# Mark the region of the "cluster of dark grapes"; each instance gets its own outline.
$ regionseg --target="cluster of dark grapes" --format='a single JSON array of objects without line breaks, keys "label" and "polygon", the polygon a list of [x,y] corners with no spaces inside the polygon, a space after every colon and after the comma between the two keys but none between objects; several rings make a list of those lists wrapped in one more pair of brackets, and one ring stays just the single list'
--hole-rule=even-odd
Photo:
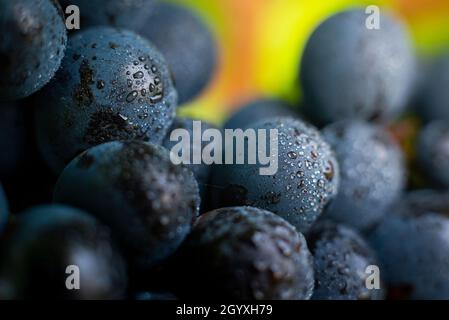
[{"label": "cluster of dark grapes", "polygon": [[[216,44],[206,24],[192,11],[178,5],[154,1],[132,0],[87,1],[81,0],[0,0],[0,182],[0,299],[32,298],[105,299],[223,299],[320,299],[449,298],[449,191],[449,94],[449,55],[419,69],[411,43],[400,21],[382,12],[379,29],[367,28],[365,9],[352,9],[333,15],[316,28],[306,45],[298,74],[304,98],[299,108],[273,98],[258,99],[240,108],[220,129],[276,129],[278,133],[278,171],[273,175],[259,175],[260,164],[174,165],[169,151],[175,143],[169,139],[171,130],[182,128],[193,132],[193,119],[177,117],[177,110],[200,93],[210,81],[217,64]],[[63,8],[74,3],[81,10],[81,30],[67,32]],[[215,126],[203,122],[202,130]]]}]

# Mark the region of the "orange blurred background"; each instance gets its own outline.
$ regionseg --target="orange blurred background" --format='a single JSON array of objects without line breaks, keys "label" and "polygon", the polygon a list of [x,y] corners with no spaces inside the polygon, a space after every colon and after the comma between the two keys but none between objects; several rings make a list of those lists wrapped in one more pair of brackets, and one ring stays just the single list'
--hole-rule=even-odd
[{"label": "orange blurred background", "polygon": [[220,62],[213,80],[203,94],[190,104],[181,109],[182,114],[200,118],[218,124],[241,104],[253,98],[264,96],[271,96],[283,98],[295,103],[300,102],[301,94],[297,84],[297,77],[301,53],[306,42],[313,29],[324,19],[337,11],[354,6],[379,5],[382,9],[391,11],[403,20],[408,26],[419,55],[431,55],[449,48],[449,0],[337,0],[327,1],[305,0],[167,0],[189,6],[203,17],[215,34],[219,48]]}]

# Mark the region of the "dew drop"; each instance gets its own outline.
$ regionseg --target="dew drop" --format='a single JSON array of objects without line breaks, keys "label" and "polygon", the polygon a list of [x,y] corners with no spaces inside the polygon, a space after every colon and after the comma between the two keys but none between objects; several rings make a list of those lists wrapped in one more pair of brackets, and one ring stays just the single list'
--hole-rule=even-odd
[{"label": "dew drop", "polygon": [[133,77],[135,79],[142,79],[144,77],[144,73],[141,71],[139,71],[135,73],[134,72]]},{"label": "dew drop", "polygon": [[143,120],[147,118],[148,118],[148,113],[144,112],[138,115],[139,120],[140,119]]},{"label": "dew drop", "polygon": [[100,90],[104,88],[105,86],[105,82],[103,80],[99,80],[98,82],[97,80],[97,88]]},{"label": "dew drop", "polygon": [[138,92],[134,90],[134,91],[131,92],[127,95],[126,100],[128,102],[132,102],[137,98],[138,94]]},{"label": "dew drop", "polygon": [[297,171],[296,175],[299,177],[304,177],[304,172],[300,170],[301,171]]},{"label": "dew drop", "polygon": [[117,96],[117,101],[121,102],[122,101],[124,100],[124,93],[122,93]]},{"label": "dew drop", "polygon": [[328,181],[332,181],[334,176],[334,169],[333,165],[331,161],[328,161],[328,162],[325,168],[324,169],[324,174],[326,178]]},{"label": "dew drop", "polygon": [[157,94],[157,95],[150,97],[151,104],[152,102],[153,104],[158,102],[162,100],[163,96],[162,94]]},{"label": "dew drop", "polygon": [[297,152],[291,151],[288,153],[287,154],[290,159],[295,159],[299,156],[295,153]]}]

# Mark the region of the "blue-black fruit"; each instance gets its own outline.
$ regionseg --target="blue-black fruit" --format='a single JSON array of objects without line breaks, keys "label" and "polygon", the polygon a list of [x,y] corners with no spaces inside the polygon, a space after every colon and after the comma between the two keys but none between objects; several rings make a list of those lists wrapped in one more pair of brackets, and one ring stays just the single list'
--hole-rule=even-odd
[{"label": "blue-black fruit", "polygon": [[338,195],[330,204],[323,216],[348,225],[360,230],[365,230],[378,222],[393,203],[399,199],[404,188],[406,178],[405,167],[401,150],[387,133],[379,126],[360,121],[341,121],[326,127],[323,131],[324,138],[331,146],[335,152],[337,160],[340,166],[340,187]]},{"label": "blue-black fruit", "polygon": [[42,88],[53,76],[59,67],[65,51],[67,39],[63,13],[56,1],[46,0],[0,0],[0,100],[17,100],[28,96]]},{"label": "blue-black fruit", "polygon": [[304,113],[317,124],[324,125],[341,119],[389,120],[400,113],[406,105],[409,99],[415,83],[415,61],[413,51],[409,37],[403,26],[393,17],[384,13],[380,14],[379,28],[368,28],[367,24],[370,18],[363,9],[351,9],[334,15],[323,22],[313,33],[307,43],[302,59],[300,76],[305,99]]},{"label": "blue-black fruit", "polygon": [[313,291],[314,282],[312,257],[307,247],[305,238],[283,219],[268,211],[250,207],[232,207],[215,210],[203,215],[197,220],[191,233],[181,247],[175,259],[175,276],[177,283],[181,285],[180,296],[211,299],[236,299],[240,300],[283,299],[288,300],[309,299]]},{"label": "blue-black fruit", "polygon": [[375,254],[362,237],[355,231],[345,226],[326,221],[319,223],[313,227],[307,236],[308,245],[314,257],[315,287],[312,299],[319,300],[377,300],[383,298],[384,291],[379,280],[379,288],[369,289],[367,285],[368,276],[371,275],[370,266],[378,266],[379,265]]},{"label": "blue-black fruit", "polygon": [[53,80],[42,92],[36,114],[37,139],[43,156],[54,171],[59,173],[71,159],[89,147],[113,140],[128,140],[135,139],[161,144],[173,120],[177,103],[177,95],[170,77],[168,68],[161,54],[148,42],[134,33],[105,27],[87,29],[72,36],[69,40],[67,52],[60,69]]},{"label": "blue-black fruit", "polygon": [[251,124],[276,117],[299,117],[293,110],[293,108],[283,101],[270,98],[264,98],[252,101],[238,108],[236,112],[226,121],[223,127],[227,129],[247,129]]},{"label": "blue-black fruit", "polygon": [[417,158],[420,166],[423,173],[433,181],[438,187],[449,188],[449,127],[446,120],[441,120],[439,121],[435,121],[430,123],[420,132],[416,149]]},{"label": "blue-black fruit", "polygon": [[158,3],[154,7],[150,16],[138,31],[143,36],[149,39],[162,53],[166,59],[173,74],[179,96],[179,103],[183,104],[191,100],[201,93],[211,79],[214,73],[217,62],[217,53],[216,44],[212,34],[208,27],[202,19],[189,9],[179,5],[166,3]]},{"label": "blue-black fruit", "polygon": [[111,241],[110,230],[82,211],[61,205],[46,205],[32,208],[17,216],[12,227],[11,235],[7,239],[7,249],[1,266],[0,277],[2,281],[0,288],[0,295],[7,299],[115,299],[124,297],[127,285],[126,267],[124,261]]},{"label": "blue-black fruit", "polygon": [[[211,197],[211,204],[214,208],[239,205],[248,205],[262,208],[280,215],[302,232],[306,232],[319,216],[332,198],[337,194],[339,182],[339,167],[332,151],[316,128],[298,119],[286,117],[265,120],[252,125],[250,129],[263,130],[269,138],[271,134],[269,130],[277,130],[278,141],[272,135],[269,144],[262,139],[256,144],[256,150],[266,146],[266,154],[273,154],[273,160],[277,160],[277,170],[274,174],[262,175],[259,169],[263,167],[258,159],[257,164],[250,164],[246,157],[245,164],[235,164],[215,165],[212,170]],[[246,142],[245,154],[251,152],[249,148],[250,141]],[[278,150],[270,150],[270,146],[277,145]]]},{"label": "blue-black fruit", "polygon": [[449,299],[449,280],[447,276],[449,272],[449,211],[449,193],[426,190],[414,191],[405,197],[397,207],[388,214],[370,236],[370,242],[378,254],[382,267],[382,271],[389,286],[389,297],[397,299]]},{"label": "blue-black fruit", "polygon": [[154,5],[154,0],[96,0],[92,1],[88,0],[59,0],[64,10],[71,5],[75,5],[79,7],[81,21],[80,26],[81,30],[91,26],[109,26],[113,27],[131,29],[133,30],[143,25],[151,12]]},{"label": "blue-black fruit", "polygon": [[[205,164],[201,159],[201,163],[197,164],[193,164],[193,154],[195,153],[201,157],[203,148],[212,142],[204,142],[201,138],[205,130],[216,128],[207,122],[190,118],[184,118],[176,117],[164,140],[163,145],[167,150],[171,151],[174,146],[181,142],[177,140],[171,142],[170,133],[177,129],[183,129],[187,131],[190,137],[189,142],[184,148],[188,148],[190,151],[190,164],[185,164],[193,173],[198,183],[200,191],[201,197],[203,200],[209,181],[211,165]],[[202,141],[197,145],[201,148],[194,147],[198,144],[193,142],[194,136],[198,137]],[[194,133],[194,126],[199,128],[200,124],[202,129]],[[196,126],[194,123],[195,120]]]},{"label": "blue-black fruit", "polygon": [[447,54],[441,56],[430,62],[428,67],[426,70],[418,99],[416,110],[425,121],[440,120],[449,121],[449,92],[447,89],[449,86],[449,54]]},{"label": "blue-black fruit", "polygon": [[138,271],[157,265],[172,254],[190,231],[193,220],[198,214],[199,204],[198,186],[191,171],[183,166],[172,164],[167,149],[139,141],[129,141],[127,142],[111,142],[94,147],[81,154],[68,165],[60,177],[55,190],[55,201],[81,208],[89,212],[111,227],[113,234],[120,242],[133,267]]}]

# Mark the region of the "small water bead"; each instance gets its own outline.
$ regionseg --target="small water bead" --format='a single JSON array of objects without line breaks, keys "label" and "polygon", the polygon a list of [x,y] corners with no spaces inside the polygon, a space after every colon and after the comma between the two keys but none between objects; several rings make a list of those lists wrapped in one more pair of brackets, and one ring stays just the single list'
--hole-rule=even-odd
[{"label": "small water bead", "polygon": [[138,92],[134,90],[134,91],[131,92],[127,95],[126,100],[128,102],[132,102],[137,98],[138,94]]},{"label": "small water bead", "polygon": [[291,159],[296,159],[297,157],[297,153],[293,151],[289,151],[291,152],[288,152],[288,157]]},{"label": "small water bead", "polygon": [[117,99],[115,99],[119,102],[121,102],[125,99],[124,98],[125,93],[120,93],[117,97]]},{"label": "small water bead", "polygon": [[142,113],[138,115],[139,119],[143,120],[147,118],[148,118],[148,113]]},{"label": "small water bead", "polygon": [[141,71],[139,71],[135,73],[134,72],[133,77],[135,79],[142,79],[144,77],[144,73]]},{"label": "small water bead", "polygon": [[162,100],[163,97],[162,94],[159,94],[155,95],[151,97],[150,96],[150,100],[153,104],[158,102]]},{"label": "small water bead", "polygon": [[105,82],[103,80],[99,80],[98,82],[97,80],[97,88],[101,90],[102,89],[105,87]]}]

